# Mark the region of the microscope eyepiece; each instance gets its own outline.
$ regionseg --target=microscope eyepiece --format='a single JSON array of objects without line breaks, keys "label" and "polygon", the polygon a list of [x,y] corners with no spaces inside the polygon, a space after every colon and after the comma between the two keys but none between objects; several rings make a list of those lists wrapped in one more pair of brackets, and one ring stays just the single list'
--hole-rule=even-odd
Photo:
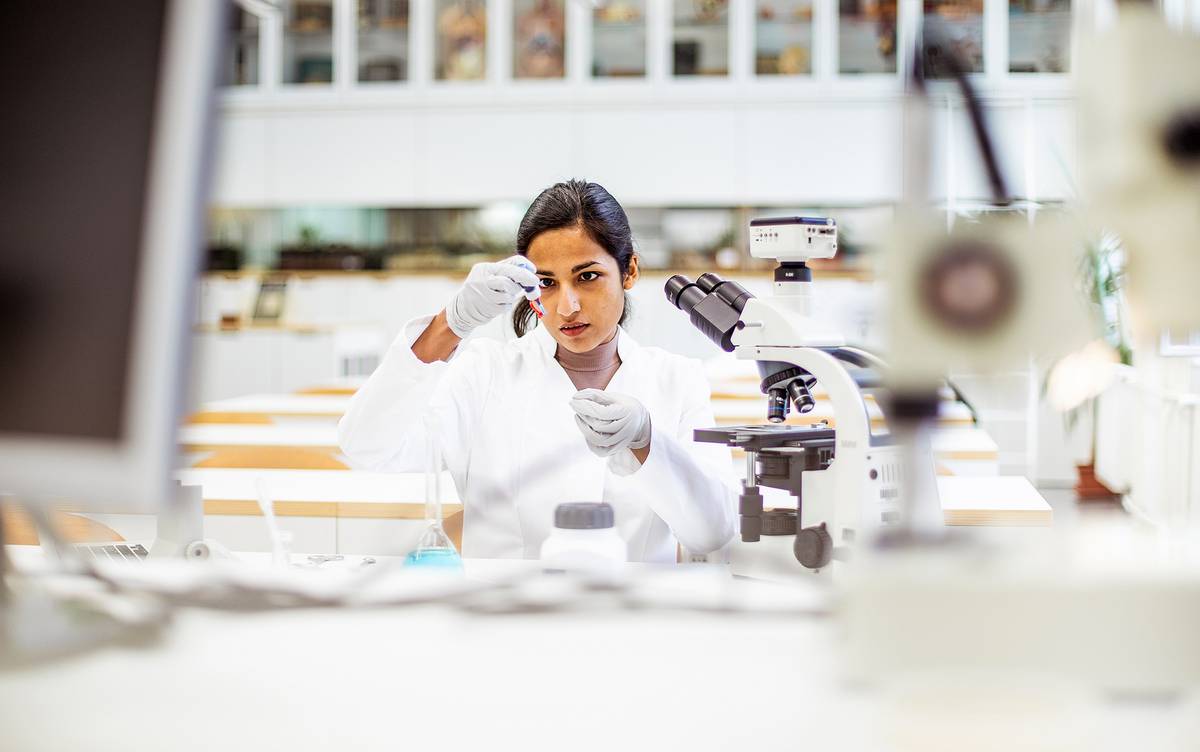
[{"label": "microscope eyepiece", "polygon": [[696,280],[695,284],[706,293],[711,293],[717,287],[726,281],[716,274],[711,272],[707,272],[699,276]]},{"label": "microscope eyepiece", "polygon": [[683,308],[679,302],[680,295],[686,288],[696,286],[687,276],[677,274],[668,279],[665,286],[665,293],[668,300],[677,307]]}]

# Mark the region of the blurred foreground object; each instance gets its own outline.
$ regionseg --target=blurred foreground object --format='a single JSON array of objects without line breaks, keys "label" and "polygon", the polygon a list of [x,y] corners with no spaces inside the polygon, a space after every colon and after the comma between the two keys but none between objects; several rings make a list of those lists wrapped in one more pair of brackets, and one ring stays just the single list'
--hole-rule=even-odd
[{"label": "blurred foreground object", "polygon": [[84,3],[67,14],[47,3],[0,4],[0,67],[7,71],[34,69],[0,78],[0,98],[9,105],[0,124],[1,204],[7,209],[0,246],[0,347],[7,363],[0,371],[0,493],[11,493],[28,506],[65,500],[79,506],[104,505],[103,511],[156,511],[167,499],[189,339],[186,335],[194,276],[198,270],[213,132],[211,123],[218,43],[226,5],[220,2],[129,0],[115,4]]},{"label": "blurred foreground object", "polygon": [[1080,43],[1079,111],[1081,167],[1084,198],[1096,224],[1117,231],[1127,251],[1128,292],[1133,326],[1138,338],[1154,337],[1167,328],[1186,330],[1200,328],[1200,294],[1196,287],[1200,274],[1200,38],[1169,29],[1158,10],[1148,5],[1122,4],[1115,26]]},{"label": "blurred foreground object", "polygon": [[841,613],[845,628],[847,668],[856,678],[880,680],[914,671],[941,670],[1034,671],[1078,681],[1090,688],[1108,692],[1159,693],[1181,692],[1200,683],[1200,654],[1194,638],[1200,628],[1200,561],[1166,554],[1156,536],[1131,528],[1124,520],[1084,524],[1072,535],[1045,539],[1036,545],[965,545],[869,553],[848,578]]},{"label": "blurred foreground object", "polygon": [[1027,218],[1014,214],[986,214],[977,222],[958,221],[950,232],[945,232],[944,221],[913,211],[902,216],[885,261],[890,303],[888,322],[894,383],[900,389],[915,389],[938,383],[948,371],[984,373],[1023,366],[1031,354],[1050,360],[1082,347],[1093,335],[1086,309],[1074,283],[1082,242],[1065,218],[1043,219],[1031,227]]},{"label": "blurred foreground object", "polygon": [[926,90],[926,72],[918,61],[911,72],[904,110],[905,130],[913,135],[905,171],[905,198],[883,260],[883,275],[888,281],[888,323],[892,370],[889,379],[896,392],[920,399],[949,371],[982,373],[1024,366],[1031,354],[1052,359],[1078,348],[1092,338],[1085,306],[1074,279],[1085,240],[1068,215],[1038,221],[1007,208],[1013,203],[980,101],[967,74],[970,69],[947,41],[928,31],[913,59],[923,61],[934,48],[942,69],[956,80],[974,137],[978,159],[986,174],[997,211],[984,213],[976,219],[955,216],[948,228],[944,214],[928,208],[932,105]]},{"label": "blurred foreground object", "polygon": [[[64,504],[102,512],[163,511],[156,550],[180,553],[178,535],[200,527],[200,499],[184,505],[171,491],[170,479],[189,340],[186,331],[201,242],[212,142],[212,103],[226,3],[206,0],[126,0],[120,3],[84,3],[67,12],[46,3],[0,4],[0,68],[25,74],[0,77],[0,96],[8,105],[0,130],[0,164],[4,165],[0,202],[8,211],[0,247],[0,347],[6,358],[0,381],[0,502],[7,508],[10,493],[31,516],[55,574],[76,573],[87,587],[68,593],[40,587],[53,577],[17,577],[0,556],[0,666],[52,658],[107,642],[153,637],[168,620],[167,610],[153,599],[122,596],[82,551],[67,545],[52,508]],[[0,541],[8,519],[0,513]],[[93,526],[83,535],[103,535]]]}]

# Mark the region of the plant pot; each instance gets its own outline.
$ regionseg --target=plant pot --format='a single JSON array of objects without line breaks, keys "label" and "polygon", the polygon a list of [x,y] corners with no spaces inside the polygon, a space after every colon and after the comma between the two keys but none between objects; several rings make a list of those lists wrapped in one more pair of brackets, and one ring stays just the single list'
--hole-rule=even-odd
[{"label": "plant pot", "polygon": [[208,247],[205,269],[209,271],[237,271],[242,267],[243,259],[243,253],[241,249],[233,246],[221,245]]},{"label": "plant pot", "polygon": [[1117,495],[1096,477],[1093,463],[1076,464],[1078,479],[1074,488],[1077,498],[1080,502],[1110,500]]},{"label": "plant pot", "polygon": [[280,250],[278,266],[279,270],[324,270],[353,271],[362,270],[366,264],[366,254],[362,251],[339,245],[316,247],[285,247]]}]

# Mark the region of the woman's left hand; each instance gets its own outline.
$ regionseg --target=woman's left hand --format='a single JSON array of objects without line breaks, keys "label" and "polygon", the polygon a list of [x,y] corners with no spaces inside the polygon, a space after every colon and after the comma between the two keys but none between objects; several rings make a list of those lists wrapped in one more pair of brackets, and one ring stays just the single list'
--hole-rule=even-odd
[{"label": "woman's left hand", "polygon": [[623,449],[642,450],[649,446],[651,438],[650,416],[646,408],[635,398],[627,395],[594,389],[585,389],[576,393],[569,403],[576,414],[575,420],[590,450],[599,457],[609,457]]}]

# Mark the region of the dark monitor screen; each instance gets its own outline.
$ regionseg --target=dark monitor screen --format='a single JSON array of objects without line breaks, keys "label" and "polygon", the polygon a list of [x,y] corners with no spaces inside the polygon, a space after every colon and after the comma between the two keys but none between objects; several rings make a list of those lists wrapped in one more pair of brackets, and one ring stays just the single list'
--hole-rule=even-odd
[{"label": "dark monitor screen", "polygon": [[121,0],[117,2],[0,2],[0,145],[0,373],[0,432],[118,440],[123,434],[132,344],[135,300],[166,0]]}]

